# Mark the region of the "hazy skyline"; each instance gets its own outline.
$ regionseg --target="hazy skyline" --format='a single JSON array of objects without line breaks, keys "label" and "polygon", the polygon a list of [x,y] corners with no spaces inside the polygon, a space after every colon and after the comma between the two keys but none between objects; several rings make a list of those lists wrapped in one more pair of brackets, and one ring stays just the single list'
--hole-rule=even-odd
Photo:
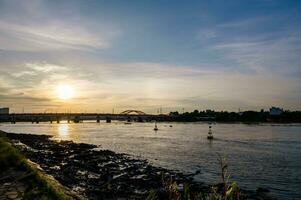
[{"label": "hazy skyline", "polygon": [[[50,1],[34,0],[30,1],[0,0],[0,107],[9,106],[13,112],[22,112],[24,107],[26,112],[51,112],[71,110],[78,112],[86,111],[109,112],[114,108],[116,112],[128,109],[137,109],[153,113],[161,106],[166,113],[170,110],[212,109],[221,110],[256,110],[277,106],[301,111],[301,1],[286,0],[230,1],[95,1],[90,0],[58,1],[54,0]],[[60,98],[57,92],[59,85],[66,85],[73,88],[72,98]]]}]

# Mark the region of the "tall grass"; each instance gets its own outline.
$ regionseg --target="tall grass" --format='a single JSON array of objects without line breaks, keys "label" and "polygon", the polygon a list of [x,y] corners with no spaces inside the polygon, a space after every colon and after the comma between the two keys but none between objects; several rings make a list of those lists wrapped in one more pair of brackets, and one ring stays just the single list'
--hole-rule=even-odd
[{"label": "tall grass", "polygon": [[[192,194],[188,185],[185,184],[182,192],[179,191],[177,182],[172,178],[167,178],[162,175],[162,183],[164,191],[164,199],[173,200],[243,200],[244,198],[235,182],[230,183],[229,178],[230,180],[230,175],[228,172],[228,167],[227,163],[226,158],[222,157],[223,156],[218,155],[218,159],[221,171],[221,179],[223,187],[222,188],[222,192],[218,191],[218,187],[211,187],[211,189],[205,193],[204,192],[200,192],[196,194]],[[151,200],[155,200],[159,199],[155,192],[151,191],[146,199]]]}]

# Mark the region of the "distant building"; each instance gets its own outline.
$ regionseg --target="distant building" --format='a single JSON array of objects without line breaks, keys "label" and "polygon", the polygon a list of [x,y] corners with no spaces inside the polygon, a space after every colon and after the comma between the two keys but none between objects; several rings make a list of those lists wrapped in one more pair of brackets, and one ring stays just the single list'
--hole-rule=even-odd
[{"label": "distant building", "polygon": [[277,116],[282,114],[283,113],[283,109],[278,107],[271,107],[270,109],[270,113],[269,114],[273,116]]},{"label": "distant building", "polygon": [[7,107],[3,108],[0,108],[0,114],[9,114],[9,108]]}]

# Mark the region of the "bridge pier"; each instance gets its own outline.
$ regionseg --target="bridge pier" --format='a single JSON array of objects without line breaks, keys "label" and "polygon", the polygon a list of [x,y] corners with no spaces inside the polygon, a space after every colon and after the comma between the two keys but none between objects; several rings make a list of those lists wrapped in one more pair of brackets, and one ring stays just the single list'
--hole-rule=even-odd
[{"label": "bridge pier", "polygon": [[15,116],[12,116],[10,122],[11,120],[11,124],[15,124],[16,123],[16,119]]},{"label": "bridge pier", "polygon": [[106,123],[111,123],[111,118],[110,117],[106,117]]},{"label": "bridge pier", "polygon": [[137,120],[139,122],[143,122],[143,119],[139,116]]},{"label": "bridge pier", "polygon": [[98,114],[97,117],[96,122],[99,123],[100,123],[100,116]]},{"label": "bridge pier", "polygon": [[73,122],[75,123],[79,123],[80,121],[79,116],[75,116]]}]

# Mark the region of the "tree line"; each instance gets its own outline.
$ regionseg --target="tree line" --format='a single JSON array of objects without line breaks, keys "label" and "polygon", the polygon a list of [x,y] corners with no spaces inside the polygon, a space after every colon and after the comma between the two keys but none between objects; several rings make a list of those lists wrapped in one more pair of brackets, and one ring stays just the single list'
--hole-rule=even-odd
[{"label": "tree line", "polygon": [[291,123],[301,123],[301,111],[290,111],[288,110],[283,112],[279,115],[271,115],[270,112],[262,110],[258,112],[258,111],[231,112],[225,111],[221,111],[207,110],[203,111],[195,110],[192,112],[188,112],[180,113],[177,111],[169,113],[169,120],[174,121],[185,121],[189,122],[198,121],[208,121],[231,122],[268,122]]}]

